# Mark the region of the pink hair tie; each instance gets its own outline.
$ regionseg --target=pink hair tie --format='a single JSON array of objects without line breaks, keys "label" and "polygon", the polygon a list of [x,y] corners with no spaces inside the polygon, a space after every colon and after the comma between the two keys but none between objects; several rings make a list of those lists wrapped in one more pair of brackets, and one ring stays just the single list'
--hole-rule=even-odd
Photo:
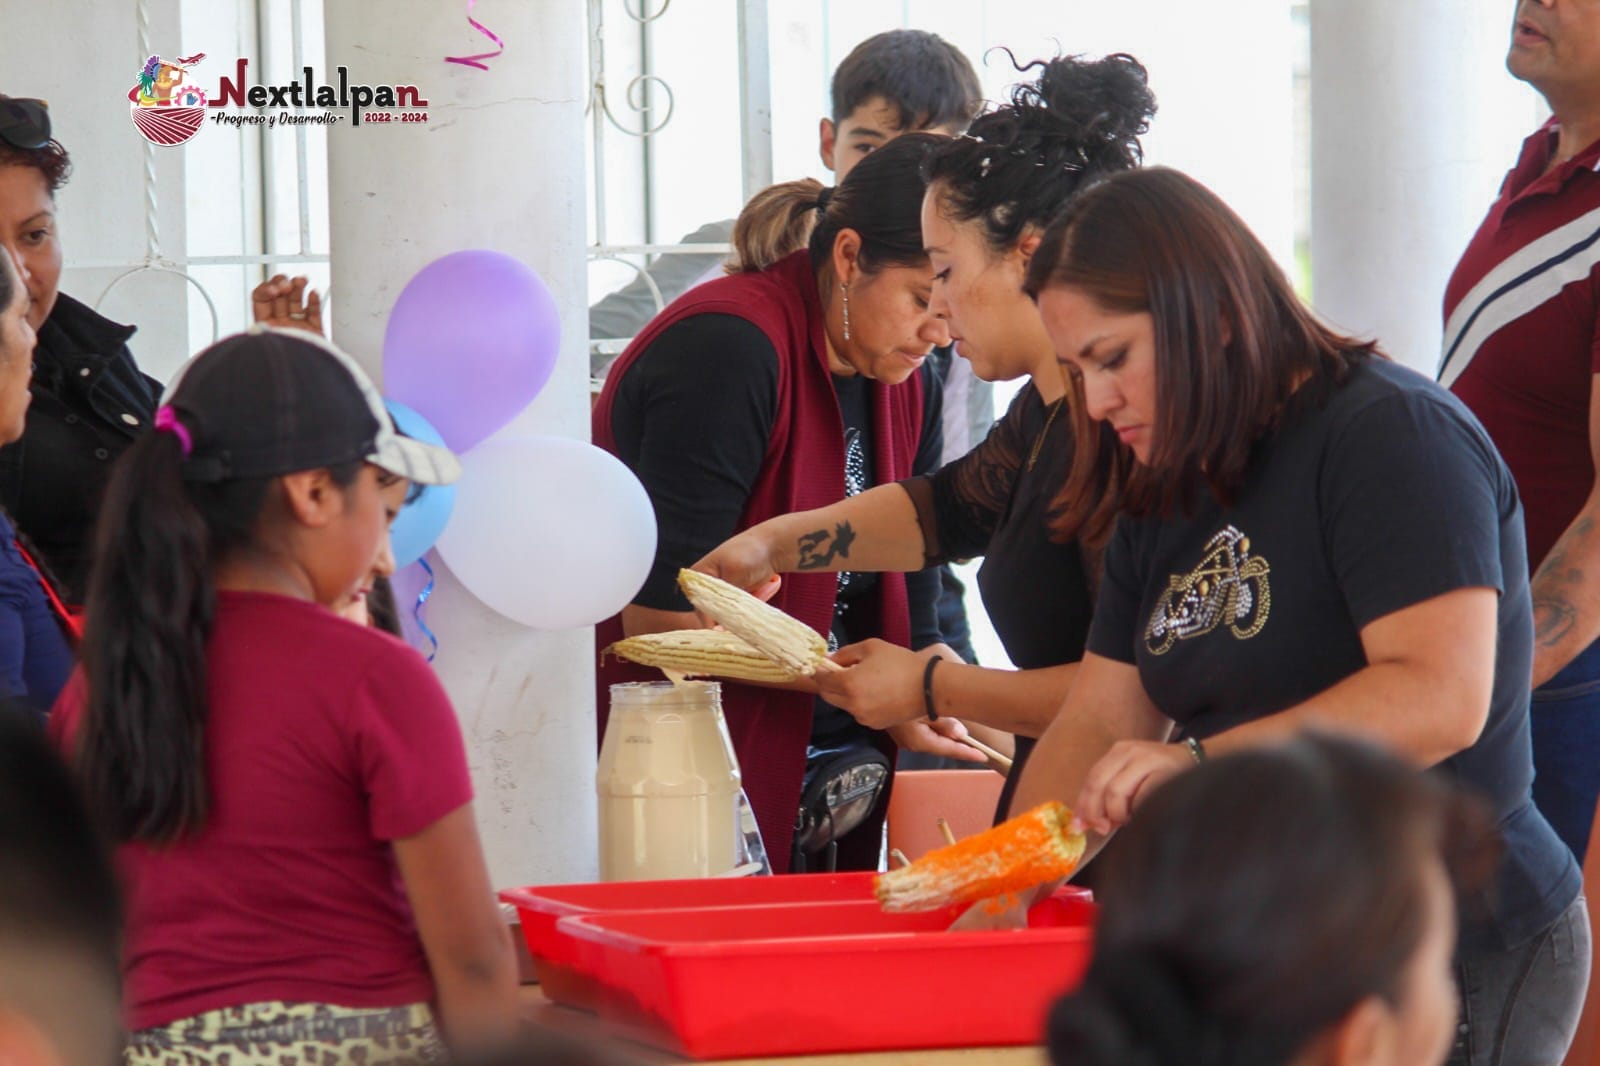
[{"label": "pink hair tie", "polygon": [[176,436],[180,443],[182,455],[187,458],[193,450],[193,439],[188,429],[179,421],[176,411],[170,406],[163,406],[157,410],[154,421],[154,428],[159,432],[169,432]]}]

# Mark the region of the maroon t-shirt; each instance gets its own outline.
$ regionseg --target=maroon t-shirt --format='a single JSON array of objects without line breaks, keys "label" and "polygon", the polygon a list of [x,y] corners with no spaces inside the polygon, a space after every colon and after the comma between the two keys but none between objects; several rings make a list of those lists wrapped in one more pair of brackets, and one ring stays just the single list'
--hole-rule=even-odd
[{"label": "maroon t-shirt", "polygon": [[[460,726],[443,689],[424,660],[399,640],[346,621],[313,604],[268,594],[223,592],[208,652],[207,771],[212,807],[203,831],[170,846],[123,845],[115,856],[128,899],[125,961],[127,1025],[136,1031],[231,1005],[278,1000],[370,1007],[430,1001],[433,984],[389,841],[417,833],[470,801],[471,790]],[[84,686],[79,672],[59,700],[50,726],[58,745],[70,743],[83,710]]]},{"label": "maroon t-shirt", "polygon": [[1600,177],[1600,141],[1544,174],[1559,134],[1552,122],[1529,137],[1488,214],[1463,255],[1446,289],[1444,355],[1440,378],[1480,419],[1513,473],[1525,508],[1529,563],[1535,571],[1587,500],[1595,479],[1589,437],[1591,379],[1600,369]]}]

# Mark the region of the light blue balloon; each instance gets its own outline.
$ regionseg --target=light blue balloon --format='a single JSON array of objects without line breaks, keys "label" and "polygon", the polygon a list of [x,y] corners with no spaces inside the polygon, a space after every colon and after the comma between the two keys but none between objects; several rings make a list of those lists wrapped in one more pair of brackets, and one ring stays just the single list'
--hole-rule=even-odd
[{"label": "light blue balloon", "polygon": [[[413,564],[432,548],[448,524],[454,508],[456,490],[454,485],[440,486],[414,487],[415,494],[396,516],[390,530],[391,546],[397,569]],[[385,404],[400,431],[409,437],[431,444],[446,446],[441,436],[426,419],[410,408],[394,400],[386,400]]]}]

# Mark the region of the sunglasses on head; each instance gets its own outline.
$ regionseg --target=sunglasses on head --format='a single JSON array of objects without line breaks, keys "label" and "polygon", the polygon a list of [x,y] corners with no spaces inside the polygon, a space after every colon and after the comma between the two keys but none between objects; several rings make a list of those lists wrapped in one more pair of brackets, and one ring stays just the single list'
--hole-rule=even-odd
[{"label": "sunglasses on head", "polygon": [[46,101],[24,98],[0,98],[0,139],[18,149],[37,149],[47,145],[51,138],[51,127]]}]

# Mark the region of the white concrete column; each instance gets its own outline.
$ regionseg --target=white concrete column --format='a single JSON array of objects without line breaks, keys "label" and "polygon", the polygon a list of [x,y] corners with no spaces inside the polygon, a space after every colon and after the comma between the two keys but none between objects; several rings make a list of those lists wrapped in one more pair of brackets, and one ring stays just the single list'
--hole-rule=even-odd
[{"label": "white concrete column", "polygon": [[[57,213],[66,262],[59,289],[92,307],[111,280],[146,259],[146,144],[130,120],[127,95],[147,57],[140,47],[138,8],[146,14],[150,52],[176,57],[192,44],[180,36],[180,0],[84,0],[74,3],[7,3],[0,6],[0,93],[48,100],[54,133],[73,158],[70,182],[57,194]],[[99,309],[110,318],[140,327],[130,347],[148,373],[163,377],[191,354],[188,336],[189,285],[170,273],[141,272],[116,287]],[[185,252],[185,149],[153,148],[154,198],[159,249],[164,256],[179,260]]]},{"label": "white concrete column", "polygon": [[[494,50],[465,20],[465,2],[326,0],[326,72],[348,65],[351,84],[416,84],[429,103],[427,124],[334,126],[328,136],[335,336],[368,367],[379,371],[384,326],[394,300],[413,273],[440,255],[466,248],[492,248],[517,256],[538,271],[561,307],[563,342],[556,373],[538,400],[513,424],[524,430],[586,438],[588,421],[585,282],[584,7],[572,0],[544,0],[480,6],[475,15],[507,42],[488,72],[443,62],[444,57]],[[590,879],[597,875],[594,787],[593,645],[590,630],[539,634],[504,619],[479,602],[439,565],[440,586],[427,608],[441,647],[435,664],[461,715],[477,796],[477,814],[497,885]]]},{"label": "white concrete column", "polygon": [[1446,280],[1516,157],[1520,141],[1540,122],[1540,101],[1532,90],[1511,78],[1504,66],[1515,5],[1506,0],[1312,0],[1312,224],[1313,302],[1323,314],[1343,329],[1378,338],[1393,357],[1431,375],[1436,371],[1442,332],[1441,305]]}]

